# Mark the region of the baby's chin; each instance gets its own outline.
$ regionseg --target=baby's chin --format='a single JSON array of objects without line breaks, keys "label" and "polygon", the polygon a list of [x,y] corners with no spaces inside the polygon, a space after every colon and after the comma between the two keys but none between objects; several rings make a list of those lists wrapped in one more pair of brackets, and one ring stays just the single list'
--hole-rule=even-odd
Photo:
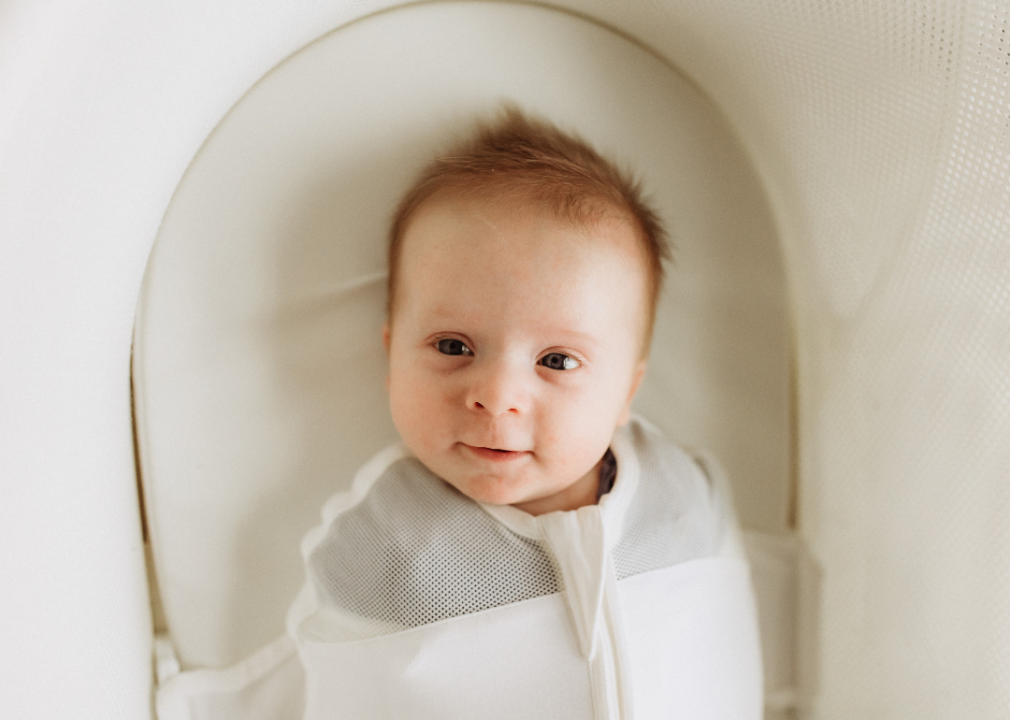
[{"label": "baby's chin", "polygon": [[[543,466],[535,452],[494,453],[485,448],[473,448],[456,442],[449,451],[424,453],[424,446],[415,454],[431,471],[457,490],[474,501],[491,505],[510,505],[534,514],[541,514],[536,510],[574,509],[567,507],[575,497],[569,498],[580,478],[556,477]],[[586,504],[583,493],[576,493],[579,497],[576,507]]]},{"label": "baby's chin", "polygon": [[451,477],[443,477],[447,482],[472,500],[492,505],[511,505],[524,502],[530,499],[532,494],[527,483],[521,479],[497,476],[483,475],[454,477],[447,473]]},{"label": "baby's chin", "polygon": [[511,506],[535,516],[554,511],[574,510],[585,505],[595,503],[595,484],[586,492],[579,481],[550,484],[532,481],[522,482],[500,478],[491,478],[480,476],[463,479],[450,479],[446,481],[472,500],[490,505]]},{"label": "baby's chin", "polygon": [[498,453],[482,448],[470,448],[457,443],[448,451],[424,452],[430,448],[420,447],[414,454],[431,471],[460,492],[475,501],[495,505],[509,505],[525,501],[535,494],[535,489],[543,484],[536,467],[536,458],[531,452]]}]

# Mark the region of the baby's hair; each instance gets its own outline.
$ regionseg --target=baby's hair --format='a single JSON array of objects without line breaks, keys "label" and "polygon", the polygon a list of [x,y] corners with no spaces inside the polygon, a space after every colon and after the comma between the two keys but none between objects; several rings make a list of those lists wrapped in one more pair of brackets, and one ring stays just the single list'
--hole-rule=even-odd
[{"label": "baby's hair", "polygon": [[436,195],[484,200],[507,199],[528,207],[538,205],[559,219],[581,226],[586,226],[615,214],[631,222],[636,228],[646,266],[648,314],[642,354],[647,353],[664,274],[663,260],[671,256],[662,222],[643,197],[640,185],[632,176],[605,159],[580,137],[563,132],[547,121],[530,117],[513,105],[505,105],[495,120],[478,123],[474,133],[424,168],[415,183],[402,199],[394,215],[389,238],[389,271],[387,285],[387,316],[392,317],[402,243],[410,221],[420,206]]}]

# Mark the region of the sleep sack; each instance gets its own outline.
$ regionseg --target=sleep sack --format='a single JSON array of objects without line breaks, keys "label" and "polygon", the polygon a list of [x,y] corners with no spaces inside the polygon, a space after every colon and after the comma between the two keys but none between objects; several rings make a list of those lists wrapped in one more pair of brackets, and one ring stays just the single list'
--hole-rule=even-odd
[{"label": "sleep sack", "polygon": [[332,497],[323,510],[323,522],[302,541],[307,582],[287,615],[287,634],[239,665],[225,670],[164,671],[156,702],[160,720],[338,720],[343,718],[621,720],[761,720],[762,676],[754,599],[725,482],[711,460],[693,458],[637,418],[616,432],[611,447],[618,468],[613,487],[596,505],[534,517],[511,506],[493,506],[470,500],[429,471],[401,445],[385,449],[360,470],[349,492]]}]

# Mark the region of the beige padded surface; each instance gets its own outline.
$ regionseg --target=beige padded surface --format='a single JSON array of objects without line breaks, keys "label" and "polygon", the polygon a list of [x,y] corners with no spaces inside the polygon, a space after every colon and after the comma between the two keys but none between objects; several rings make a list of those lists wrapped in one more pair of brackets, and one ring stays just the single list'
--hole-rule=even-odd
[{"label": "beige padded surface", "polygon": [[784,279],[769,213],[748,163],[709,102],[671,68],[626,40],[584,20],[532,7],[480,4],[426,5],[375,16],[330,35],[287,60],[247,94],[204,145],[176,192],[155,243],[138,318],[135,369],[141,457],[156,566],[168,625],[186,666],[218,665],[237,660],[282,631],[284,611],[302,580],[297,541],[316,521],[323,498],[347,486],[355,468],[395,437],[388,414],[381,343],[385,225],[393,206],[420,164],[475,116],[508,97],[572,129],[639,170],[671,226],[678,250],[654,341],[652,363],[636,407],[676,438],[715,450],[735,481],[739,511],[749,526],[774,532],[786,529],[789,462],[788,336]]}]

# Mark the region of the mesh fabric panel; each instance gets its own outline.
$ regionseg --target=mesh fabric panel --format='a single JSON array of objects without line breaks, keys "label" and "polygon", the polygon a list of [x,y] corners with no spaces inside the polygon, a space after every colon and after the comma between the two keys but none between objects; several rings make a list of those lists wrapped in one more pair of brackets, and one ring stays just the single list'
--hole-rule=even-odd
[{"label": "mesh fabric panel", "polygon": [[396,461],[373,486],[362,502],[335,519],[326,537],[309,559],[318,591],[332,604],[361,616],[402,627],[411,627],[557,592],[561,581],[544,546],[509,531],[474,503],[426,469],[415,457]]}]

